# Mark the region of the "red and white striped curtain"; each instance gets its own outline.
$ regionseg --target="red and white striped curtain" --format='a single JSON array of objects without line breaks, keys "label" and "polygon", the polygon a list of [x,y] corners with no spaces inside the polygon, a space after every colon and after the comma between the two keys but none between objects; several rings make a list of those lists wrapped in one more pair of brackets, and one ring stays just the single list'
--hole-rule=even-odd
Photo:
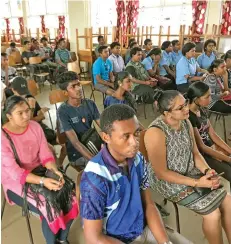
[{"label": "red and white striped curtain", "polygon": [[58,16],[59,24],[59,32],[58,37],[60,38],[64,38],[65,36],[65,16]]},{"label": "red and white striped curtain", "polygon": [[40,16],[41,20],[41,32],[44,33],[46,32],[45,22],[44,17],[44,15],[42,15]]},{"label": "red and white striped curtain", "polygon": [[222,19],[221,34],[224,35],[231,35],[231,1],[225,1],[223,5]]},{"label": "red and white striped curtain", "polygon": [[[116,6],[117,16],[117,28],[116,37],[119,41],[119,31],[121,27],[122,29],[122,33],[126,33],[126,8],[124,0],[116,0],[116,4],[117,8]],[[126,36],[121,37],[123,38],[123,42],[125,43],[126,38],[124,37]]]},{"label": "red and white striped curtain", "polygon": [[5,18],[6,24],[6,34],[9,42],[11,38],[10,32],[11,28],[10,27],[10,19],[9,18]]},{"label": "red and white striped curtain", "polygon": [[20,30],[20,34],[24,34],[24,22],[23,17],[20,17],[18,18]]},{"label": "red and white striped curtain", "polygon": [[[207,5],[207,1],[205,1],[193,0],[192,3],[193,22],[192,25],[192,34],[196,34],[200,35],[203,34],[204,24],[205,20],[205,16]],[[194,38],[194,42],[196,39],[200,40],[198,39],[200,38]]]},{"label": "red and white striped curtain", "polygon": [[127,21],[127,29],[128,27],[130,31],[131,29],[131,32],[129,31],[130,34],[135,34],[137,26],[137,22],[139,13],[139,0],[133,0],[135,1],[127,0],[126,1],[126,5]]}]

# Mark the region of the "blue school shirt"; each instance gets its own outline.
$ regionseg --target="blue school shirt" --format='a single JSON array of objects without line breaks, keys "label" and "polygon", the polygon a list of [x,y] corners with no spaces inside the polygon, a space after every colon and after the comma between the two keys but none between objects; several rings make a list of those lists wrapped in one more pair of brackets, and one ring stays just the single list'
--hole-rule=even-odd
[{"label": "blue school shirt", "polygon": [[184,84],[188,82],[186,78],[183,76],[187,75],[190,75],[191,77],[196,75],[196,71],[199,66],[195,59],[195,58],[188,59],[184,56],[182,56],[182,57],[179,61],[176,66],[176,83],[177,85]]},{"label": "blue school shirt", "polygon": [[97,84],[96,75],[100,75],[102,80],[109,81],[110,79],[110,72],[112,72],[113,68],[111,61],[108,58],[105,62],[101,57],[97,57],[99,58],[94,62],[93,66],[93,70],[94,84]]},{"label": "blue school shirt", "polygon": [[149,56],[150,57],[146,57],[142,62],[142,64],[144,64],[146,70],[150,70],[153,69],[154,63],[153,59]]},{"label": "blue school shirt", "polygon": [[126,100],[120,100],[112,96],[107,96],[104,101],[104,108],[108,108],[107,107],[112,105],[115,104],[127,104]]},{"label": "blue school shirt", "polygon": [[181,51],[179,49],[178,53],[174,52],[175,51],[171,52],[172,60],[172,64],[176,66],[177,62],[178,63],[182,56],[183,56]]},{"label": "blue school shirt", "polygon": [[202,54],[198,56],[197,61],[199,65],[202,69],[207,69],[209,68],[211,64],[216,58],[215,54],[212,52],[209,58],[209,56],[208,56],[204,53],[202,53]]},{"label": "blue school shirt", "polygon": [[103,220],[103,232],[105,235],[113,237],[125,243],[130,243],[143,233],[145,226],[145,220],[140,191],[149,188],[149,184],[147,172],[147,165],[143,156],[140,152],[134,158],[128,159],[129,175],[127,176],[119,166],[109,152],[106,145],[100,152],[88,162],[81,179],[80,188],[80,214],[82,218],[90,220]]},{"label": "blue school shirt", "polygon": [[160,75],[162,76],[166,76],[168,74],[164,67],[162,66],[165,65],[169,66],[173,64],[171,53],[168,53],[165,51],[162,52],[162,57],[160,61]]}]

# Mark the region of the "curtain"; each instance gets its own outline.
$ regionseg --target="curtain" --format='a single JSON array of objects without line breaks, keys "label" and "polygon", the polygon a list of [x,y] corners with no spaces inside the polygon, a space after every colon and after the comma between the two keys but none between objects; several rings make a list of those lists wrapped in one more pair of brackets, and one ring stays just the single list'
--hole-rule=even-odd
[{"label": "curtain", "polygon": [[231,1],[225,1],[223,5],[222,19],[221,28],[221,34],[224,35],[231,35]]},{"label": "curtain", "polygon": [[42,15],[40,16],[41,20],[41,32],[44,33],[46,32],[45,22],[44,17],[44,15]]},{"label": "curtain", "polygon": [[[116,0],[116,4],[117,18],[117,28],[118,28],[116,33],[116,37],[119,41],[119,28],[122,27],[122,33],[126,33],[126,9],[124,0]],[[123,36],[124,41],[125,43],[125,36]]]},{"label": "curtain", "polygon": [[[193,0],[192,3],[193,22],[192,25],[192,34],[196,34],[200,35],[203,34],[203,30],[204,26],[205,18],[206,9],[207,5],[207,1],[203,1]],[[193,38],[194,41],[198,41],[200,40],[199,36],[198,38]]]},{"label": "curtain", "polygon": [[10,19],[9,18],[5,18],[6,24],[6,33],[8,40],[9,42],[11,38],[10,31]]},{"label": "curtain", "polygon": [[23,17],[20,17],[18,18],[20,30],[20,34],[24,34],[24,22]]},{"label": "curtain", "polygon": [[138,17],[139,13],[139,0],[133,0],[135,1],[127,0],[126,1],[126,5],[127,21],[127,28],[129,28],[129,33],[131,34],[135,34],[136,30]]},{"label": "curtain", "polygon": [[58,16],[59,24],[59,32],[58,37],[60,38],[64,38],[65,36],[65,16]]}]

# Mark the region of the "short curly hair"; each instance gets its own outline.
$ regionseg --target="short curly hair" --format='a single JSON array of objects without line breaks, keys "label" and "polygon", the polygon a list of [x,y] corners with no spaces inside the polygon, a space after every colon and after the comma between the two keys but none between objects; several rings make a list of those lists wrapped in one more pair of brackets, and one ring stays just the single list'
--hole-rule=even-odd
[{"label": "short curly hair", "polygon": [[113,129],[113,126],[114,122],[119,121],[123,121],[128,120],[134,117],[135,115],[135,111],[130,106],[123,104],[115,104],[106,108],[102,113],[100,117],[100,127],[103,132],[110,135]]},{"label": "short curly hair", "polygon": [[67,90],[67,88],[70,82],[74,81],[79,79],[77,74],[75,72],[71,71],[66,71],[68,72],[65,72],[57,76],[56,80],[61,90]]}]

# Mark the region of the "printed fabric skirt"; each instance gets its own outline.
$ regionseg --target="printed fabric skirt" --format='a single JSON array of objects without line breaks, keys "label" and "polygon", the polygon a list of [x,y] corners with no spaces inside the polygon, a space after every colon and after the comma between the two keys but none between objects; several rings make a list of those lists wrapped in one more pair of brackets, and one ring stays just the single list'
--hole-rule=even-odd
[{"label": "printed fabric skirt", "polygon": [[[150,185],[152,189],[156,191],[162,195],[166,199],[172,202],[176,203],[189,209],[201,215],[206,215],[211,213],[215,210],[220,207],[220,206],[227,194],[227,193],[223,186],[215,190],[212,190],[208,188],[201,188],[175,184],[167,182],[162,180],[158,180],[150,165],[148,167]],[[199,174],[198,177],[192,176],[192,178],[199,178],[200,176]]]}]

